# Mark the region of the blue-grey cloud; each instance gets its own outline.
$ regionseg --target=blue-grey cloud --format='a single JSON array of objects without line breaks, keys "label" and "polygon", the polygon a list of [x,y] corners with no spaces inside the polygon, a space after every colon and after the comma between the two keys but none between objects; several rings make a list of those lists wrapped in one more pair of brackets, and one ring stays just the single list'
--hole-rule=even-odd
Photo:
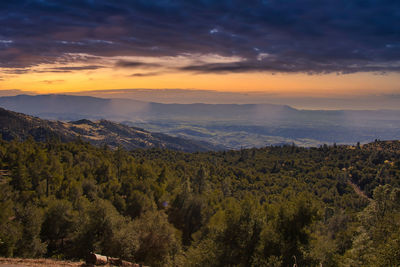
[{"label": "blue-grey cloud", "polygon": [[244,62],[186,66],[183,70],[199,72],[230,72],[253,71],[323,73],[335,72],[342,73],[365,71],[399,71],[400,47],[400,2],[396,0],[301,0],[293,1],[271,0],[192,0],[158,0],[154,1],[142,0],[133,1],[125,0],[116,1],[98,0],[13,0],[15,1],[0,1],[0,67],[26,68],[42,63],[52,63],[58,61],[59,57],[69,53],[84,53],[97,56],[173,56],[190,53],[215,54],[226,56],[237,56],[245,59]]}]

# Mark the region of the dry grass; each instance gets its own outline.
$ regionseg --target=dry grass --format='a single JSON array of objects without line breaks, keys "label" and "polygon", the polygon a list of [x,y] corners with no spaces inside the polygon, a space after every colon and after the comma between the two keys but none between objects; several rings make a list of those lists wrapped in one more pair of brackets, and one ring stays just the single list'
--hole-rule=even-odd
[{"label": "dry grass", "polygon": [[79,262],[63,261],[48,259],[34,259],[12,258],[1,258],[0,256],[0,267],[3,266],[33,266],[31,267],[38,266],[44,266],[57,267],[78,266],[86,266],[83,262]]}]

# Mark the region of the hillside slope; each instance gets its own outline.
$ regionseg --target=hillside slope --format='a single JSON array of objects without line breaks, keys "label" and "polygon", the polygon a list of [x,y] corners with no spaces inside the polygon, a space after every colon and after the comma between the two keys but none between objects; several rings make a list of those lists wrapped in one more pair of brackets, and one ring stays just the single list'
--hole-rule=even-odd
[{"label": "hillside slope", "polygon": [[51,139],[58,139],[62,141],[71,141],[78,138],[96,145],[107,145],[114,148],[122,145],[125,149],[146,148],[165,148],[190,152],[213,150],[215,147],[205,142],[199,142],[170,136],[158,133],[152,133],[139,128],[131,127],[106,120],[102,120],[94,122],[87,120],[82,120],[71,122],[54,121],[44,120],[23,114],[10,111],[0,108],[0,132],[4,140],[12,140],[16,138],[24,140],[31,136],[37,141],[45,141]]}]

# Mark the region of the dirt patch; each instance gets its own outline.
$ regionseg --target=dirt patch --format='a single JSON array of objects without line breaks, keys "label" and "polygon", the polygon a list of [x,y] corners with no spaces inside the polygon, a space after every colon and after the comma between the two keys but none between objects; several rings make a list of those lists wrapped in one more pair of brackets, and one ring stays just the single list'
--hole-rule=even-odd
[{"label": "dirt patch", "polygon": [[11,258],[0,258],[0,267],[19,267],[23,266],[24,267],[28,267],[33,266],[31,267],[40,266],[60,267],[75,266],[86,266],[83,262],[79,262],[63,261],[47,259],[33,259]]},{"label": "dirt patch", "polygon": [[370,200],[371,200],[358,186],[349,180],[348,182],[349,184],[353,189],[356,193],[358,195],[363,198]]}]

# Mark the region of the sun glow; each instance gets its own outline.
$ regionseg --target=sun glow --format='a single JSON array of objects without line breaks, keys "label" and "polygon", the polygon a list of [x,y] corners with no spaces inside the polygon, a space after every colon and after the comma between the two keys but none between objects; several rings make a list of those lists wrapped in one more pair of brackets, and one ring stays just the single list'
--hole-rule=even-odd
[{"label": "sun glow", "polygon": [[[91,57],[87,55],[73,55],[74,63],[64,62],[53,64],[44,64],[25,69],[1,69],[0,89],[17,89],[47,93],[78,92],[78,91],[134,88],[174,89],[178,88],[241,92],[267,92],[288,95],[310,95],[314,96],[371,94],[376,93],[398,93],[400,88],[396,85],[400,84],[400,76],[396,74],[357,73],[353,74],[318,74],[312,75],[300,73],[295,74],[259,72],[219,74],[187,72],[180,69],[181,67],[198,62],[205,63],[222,63],[239,62],[244,59],[237,57],[224,57],[216,55],[207,55],[187,54],[174,57]],[[117,62],[127,62],[122,68]],[[85,59],[80,62],[77,58]]]}]

